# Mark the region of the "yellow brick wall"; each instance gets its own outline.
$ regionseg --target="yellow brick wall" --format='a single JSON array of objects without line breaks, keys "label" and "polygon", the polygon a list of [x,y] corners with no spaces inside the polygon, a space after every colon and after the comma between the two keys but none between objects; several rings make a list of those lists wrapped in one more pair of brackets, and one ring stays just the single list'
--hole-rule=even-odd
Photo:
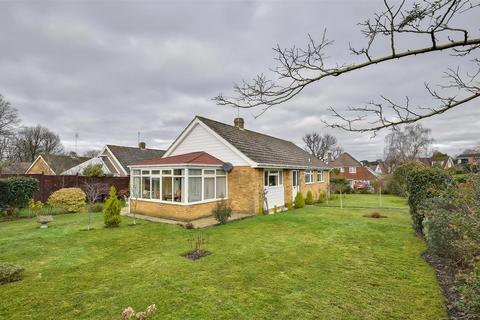
[{"label": "yellow brick wall", "polygon": [[262,204],[263,206],[263,170],[249,167],[234,167],[232,171],[228,175],[228,190],[230,202],[233,211],[256,214]]},{"label": "yellow brick wall", "polygon": [[329,180],[329,173],[328,171],[324,171],[324,182],[317,182],[317,173],[314,169],[314,181],[316,182],[309,184],[305,184],[305,170],[300,170],[300,190],[303,196],[306,197],[308,191],[311,191],[313,196],[314,200],[318,199],[320,193],[322,193],[326,194],[328,190]]},{"label": "yellow brick wall", "polygon": [[[171,204],[147,201],[137,200],[136,213],[139,214],[162,218],[188,222],[200,218],[212,215],[212,210],[215,206],[217,202],[211,202],[192,205],[183,205]],[[130,210],[132,214],[135,209],[135,200],[131,200]]]},{"label": "yellow brick wall", "polygon": [[55,172],[54,172],[49,168],[47,164],[43,159],[44,158],[38,158],[30,169],[25,173],[30,174],[40,174],[51,175],[55,175]]}]

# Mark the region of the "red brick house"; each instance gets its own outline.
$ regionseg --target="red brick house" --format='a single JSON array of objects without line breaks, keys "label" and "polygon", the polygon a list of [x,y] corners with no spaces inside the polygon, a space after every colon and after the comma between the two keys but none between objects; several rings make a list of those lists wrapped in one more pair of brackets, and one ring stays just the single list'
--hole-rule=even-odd
[{"label": "red brick house", "polygon": [[357,160],[352,156],[348,152],[343,153],[336,159],[328,162],[328,165],[334,169],[338,169],[339,173],[332,175],[335,177],[342,177],[349,181],[351,186],[358,182],[368,184],[366,185],[371,185],[376,178],[376,176],[366,167],[365,167]]}]

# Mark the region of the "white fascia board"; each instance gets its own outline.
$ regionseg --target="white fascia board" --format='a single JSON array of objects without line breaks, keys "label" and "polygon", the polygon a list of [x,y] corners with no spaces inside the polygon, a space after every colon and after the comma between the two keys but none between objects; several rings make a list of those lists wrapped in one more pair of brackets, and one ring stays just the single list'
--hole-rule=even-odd
[{"label": "white fascia board", "polygon": [[128,173],[123,167],[113,153],[108,147],[106,144],[105,146],[101,153],[99,154],[102,154],[106,149],[108,152],[112,157],[116,163],[123,172],[124,174],[128,176]]}]

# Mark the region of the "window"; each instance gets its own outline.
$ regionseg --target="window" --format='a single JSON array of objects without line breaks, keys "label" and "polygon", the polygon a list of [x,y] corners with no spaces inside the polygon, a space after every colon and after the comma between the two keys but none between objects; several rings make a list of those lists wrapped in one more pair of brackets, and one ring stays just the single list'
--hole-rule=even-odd
[{"label": "window", "polygon": [[340,168],[339,168],[341,173],[344,173],[344,168],[342,167]]},{"label": "window", "polygon": [[317,174],[317,181],[320,182],[324,182],[324,180],[323,171],[321,170],[319,170]]},{"label": "window", "polygon": [[313,171],[311,170],[305,170],[305,183],[307,184],[312,183],[314,182],[313,177]]},{"label": "window", "polygon": [[349,173],[356,173],[356,167],[349,167]]},{"label": "window", "polygon": [[[198,168],[192,169],[180,168],[176,169],[150,170],[132,170],[132,178],[131,189],[132,197],[136,197],[145,199],[159,200],[163,202],[184,203],[193,203],[208,200],[222,199],[227,197],[227,181],[226,172],[221,169],[204,169]],[[188,178],[188,189],[186,183]]]},{"label": "window", "polygon": [[271,187],[283,185],[283,171],[281,170],[265,170],[264,177],[264,185],[268,187]]}]

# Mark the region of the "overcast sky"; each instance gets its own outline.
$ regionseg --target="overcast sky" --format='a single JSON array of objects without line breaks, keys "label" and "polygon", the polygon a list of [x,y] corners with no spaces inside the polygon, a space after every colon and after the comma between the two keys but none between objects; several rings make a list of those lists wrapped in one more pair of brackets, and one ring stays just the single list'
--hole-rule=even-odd
[{"label": "overcast sky", "polygon": [[[237,110],[216,106],[211,99],[219,93],[230,94],[234,82],[250,78],[274,66],[272,47],[278,43],[283,46],[304,45],[308,32],[315,38],[320,38],[324,28],[328,29],[328,38],[336,40],[330,54],[332,62],[348,62],[355,58],[347,55],[349,42],[360,47],[365,42],[356,24],[369,17],[382,5],[382,1],[284,1],[280,2],[234,1],[120,1],[77,1],[0,1],[0,93],[18,109],[24,125],[41,124],[58,133],[67,150],[73,150],[75,132],[79,133],[78,152],[101,148],[104,144],[137,145],[137,131],[149,147],[166,148],[196,114],[232,124]],[[442,53],[396,61],[326,81],[310,88],[301,96],[273,109],[254,120],[255,110],[241,110],[247,128],[293,141],[301,146],[301,135],[313,130],[335,134],[344,149],[359,159],[376,159],[383,155],[383,133],[373,139],[370,134],[357,134],[325,129],[320,119],[328,117],[327,107],[331,106],[342,109],[349,105],[358,105],[383,95],[395,98],[407,96],[418,103],[432,103],[423,90],[423,81],[439,82],[445,67],[459,65],[468,68],[468,59],[459,61]],[[480,109],[477,101],[422,123],[431,128],[439,150],[453,154],[480,142]],[[478,12],[464,17],[465,24],[478,33]]]}]

